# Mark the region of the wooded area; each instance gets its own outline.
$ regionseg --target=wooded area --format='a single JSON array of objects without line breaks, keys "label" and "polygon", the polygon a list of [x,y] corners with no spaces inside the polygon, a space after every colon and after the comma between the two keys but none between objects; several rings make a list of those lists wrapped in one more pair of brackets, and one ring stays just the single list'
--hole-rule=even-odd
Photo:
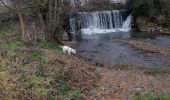
[{"label": "wooded area", "polygon": [[128,4],[127,5],[129,9],[131,9],[134,16],[135,17],[145,17],[151,21],[156,23],[160,25],[162,25],[168,27],[170,22],[170,8],[169,4],[170,6],[170,1],[168,0],[129,0]]},{"label": "wooded area", "polygon": [[170,21],[170,13],[169,9],[170,1],[168,0],[129,0],[126,5],[120,3],[114,4],[111,3],[111,0],[105,0],[99,1],[93,0],[87,1],[83,0],[69,0],[71,1],[65,0],[0,0],[1,6],[0,5],[1,13],[0,22],[2,25],[3,21],[9,22],[9,14],[14,19],[15,19],[19,18],[20,26],[20,33],[22,34],[22,38],[24,42],[30,41],[34,41],[34,42],[38,40],[44,41],[53,40],[57,41],[61,41],[61,36],[64,31],[68,32],[69,28],[69,24],[70,16],[72,16],[81,11],[89,11],[102,10],[123,9],[131,9],[134,16],[134,17],[141,16],[147,17],[150,20],[154,22],[167,27]]},{"label": "wooded area", "polygon": [[[90,11],[92,8],[94,12],[94,10],[97,9],[111,9],[114,7],[110,2],[112,1],[108,0],[97,1],[95,0],[91,0],[87,2],[83,2],[80,0],[69,1],[67,0],[1,0],[1,6],[2,12],[4,9],[7,10],[1,13],[4,13],[0,15],[2,16],[6,14],[8,15],[3,17],[5,17],[5,18],[12,13],[16,14],[18,16],[20,24],[20,32],[22,36],[23,41],[28,42],[28,41],[32,41],[36,42],[37,40],[44,41],[56,41],[60,42],[61,40],[61,36],[64,31],[69,30],[69,22],[70,16],[76,15],[75,14],[79,11]],[[8,21],[8,19],[6,20],[1,19],[1,23],[3,23],[3,21]],[[107,5],[102,5],[105,4]],[[117,7],[119,6],[118,4]]]}]

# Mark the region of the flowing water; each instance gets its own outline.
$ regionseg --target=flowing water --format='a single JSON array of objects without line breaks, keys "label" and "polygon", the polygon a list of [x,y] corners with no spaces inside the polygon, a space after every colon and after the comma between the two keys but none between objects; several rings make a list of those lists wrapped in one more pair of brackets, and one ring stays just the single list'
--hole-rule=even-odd
[{"label": "flowing water", "polygon": [[131,15],[127,16],[127,11],[125,10],[112,10],[114,11],[109,11],[93,12],[80,12],[79,15],[79,22],[77,22],[76,17],[74,17],[70,18],[71,33],[74,35],[78,30],[81,31],[82,34],[91,35],[91,34],[108,33],[113,32],[124,31],[126,32],[130,30],[131,28]]},{"label": "flowing water", "polygon": [[165,38],[157,36],[158,35],[152,34],[138,33],[130,32],[131,28],[131,22],[132,16],[126,14],[126,10],[115,10],[111,11],[91,12],[90,13],[86,12],[80,12],[79,15],[81,15],[81,20],[77,20],[75,16],[70,18],[71,31],[70,32],[75,36],[79,34],[79,37],[81,37],[81,41],[79,41],[77,47],[76,45],[77,54],[87,58],[92,58],[92,59],[101,61],[109,63],[114,65],[115,64],[127,64],[134,65],[142,67],[158,67],[165,68],[170,67],[170,65],[167,59],[169,59],[167,57],[158,53],[144,53],[131,47],[119,41],[122,39],[131,38],[145,38],[146,41],[149,42],[161,45],[165,47],[170,47],[170,43],[166,44],[168,45],[163,45],[166,42],[170,41],[170,38],[165,39]]},{"label": "flowing water", "polygon": [[[98,34],[94,34],[90,36],[89,35],[83,36],[82,41],[79,41],[77,47],[76,45],[76,49],[78,53],[78,55],[88,58],[105,62],[109,63],[114,65],[121,64],[135,65],[140,67],[159,68],[165,68],[170,67],[170,64],[167,59],[168,59],[167,57],[158,53],[149,53],[141,52],[140,50],[136,50],[128,45],[121,42],[119,40],[126,38],[131,38],[131,36],[129,32],[118,32],[116,33]],[[148,38],[145,40],[154,42],[156,41],[159,43],[163,43],[165,42],[160,42],[155,39]],[[167,41],[170,41],[170,38],[168,38]],[[166,44],[169,46],[170,46],[170,44]],[[160,37],[156,37],[154,38],[158,38]]]}]

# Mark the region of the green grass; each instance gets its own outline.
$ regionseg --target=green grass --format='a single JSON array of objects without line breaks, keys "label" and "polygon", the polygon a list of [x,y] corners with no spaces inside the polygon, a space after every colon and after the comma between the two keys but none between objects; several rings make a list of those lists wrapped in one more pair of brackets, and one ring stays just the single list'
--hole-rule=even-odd
[{"label": "green grass", "polygon": [[136,68],[135,67],[134,65],[126,64],[122,64],[120,65],[115,65],[114,68],[117,69],[124,70]]},{"label": "green grass", "polygon": [[45,56],[41,56],[41,60],[45,62],[50,62],[50,59],[49,58]]},{"label": "green grass", "polygon": [[[32,46],[28,46],[17,38],[15,36],[7,35],[0,34],[0,51],[3,50],[0,53],[4,53],[5,57],[0,57],[0,89],[4,90],[0,93],[0,99],[8,100],[17,99],[15,100],[22,99],[39,99],[46,98],[50,100],[82,100],[81,98],[83,94],[84,91],[81,91],[81,87],[76,86],[72,88],[72,83],[74,86],[74,82],[78,84],[75,80],[74,70],[67,69],[67,66],[65,67],[59,63],[55,63],[42,52],[41,51],[38,47],[40,47],[44,49],[49,49],[60,52],[61,48],[57,44],[45,42],[41,43],[38,45],[37,49],[33,49]],[[77,78],[78,82],[80,81]],[[83,73],[82,71],[80,74]],[[15,51],[18,50],[17,52]]]},{"label": "green grass", "polygon": [[[54,84],[58,83],[55,81],[54,80],[56,79],[53,79],[52,75],[47,76],[49,77],[36,76],[35,74],[31,75],[25,75],[25,74],[21,77],[21,81],[26,84],[32,87],[29,89],[32,89],[32,94],[40,96],[45,96],[49,99],[56,100],[54,99],[57,95],[58,96],[63,100],[81,100],[82,95],[81,90],[75,89],[74,89],[69,86],[64,82],[63,84],[59,84],[61,85],[57,87],[50,86],[51,82]],[[47,83],[49,83],[45,85],[47,86],[41,86],[44,85],[44,82]],[[60,78],[60,79],[64,77],[59,76]],[[62,80],[65,81],[67,80]],[[52,82],[53,81],[55,82]]]},{"label": "green grass", "polygon": [[0,45],[0,48],[3,49],[15,51],[20,49],[22,45],[23,45],[21,41],[15,41],[8,43],[4,43]]},{"label": "green grass", "polygon": [[58,44],[47,42],[44,42],[40,43],[40,48],[46,49],[50,49],[60,52],[62,51],[62,49]]},{"label": "green grass", "polygon": [[43,83],[43,79],[39,77],[38,77],[35,75],[26,75],[22,77],[22,81],[28,84],[41,84],[42,81]]},{"label": "green grass", "polygon": [[170,70],[168,69],[157,69],[152,68],[148,69],[145,69],[144,72],[146,74],[152,75],[161,74],[170,74]]},{"label": "green grass", "polygon": [[40,52],[36,51],[31,51],[29,54],[31,58],[38,58],[42,60],[40,61],[49,62],[50,62],[50,59],[46,56],[42,55]]},{"label": "green grass", "polygon": [[41,55],[41,53],[37,51],[31,51],[30,54],[31,57],[40,57]]},{"label": "green grass", "polygon": [[156,95],[151,93],[149,93],[143,95],[139,93],[136,93],[135,96],[132,97],[131,100],[170,100],[170,96],[162,95],[164,94],[160,95]]}]

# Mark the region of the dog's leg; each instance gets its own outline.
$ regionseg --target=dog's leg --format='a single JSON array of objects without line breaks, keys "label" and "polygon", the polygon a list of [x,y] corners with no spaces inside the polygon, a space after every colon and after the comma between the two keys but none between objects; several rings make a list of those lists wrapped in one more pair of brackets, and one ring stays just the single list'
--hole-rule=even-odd
[{"label": "dog's leg", "polygon": [[68,54],[71,55],[71,50],[72,49],[68,48]]}]

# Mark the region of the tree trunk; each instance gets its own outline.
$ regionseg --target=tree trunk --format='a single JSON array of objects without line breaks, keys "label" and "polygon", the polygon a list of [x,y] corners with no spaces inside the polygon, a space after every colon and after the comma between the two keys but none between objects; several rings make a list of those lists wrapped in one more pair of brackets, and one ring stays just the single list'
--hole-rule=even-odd
[{"label": "tree trunk", "polygon": [[17,13],[19,17],[21,30],[22,38],[23,41],[26,42],[25,29],[25,27],[23,17],[21,11],[21,6],[20,2],[21,4],[20,0],[17,0],[16,5]]}]

